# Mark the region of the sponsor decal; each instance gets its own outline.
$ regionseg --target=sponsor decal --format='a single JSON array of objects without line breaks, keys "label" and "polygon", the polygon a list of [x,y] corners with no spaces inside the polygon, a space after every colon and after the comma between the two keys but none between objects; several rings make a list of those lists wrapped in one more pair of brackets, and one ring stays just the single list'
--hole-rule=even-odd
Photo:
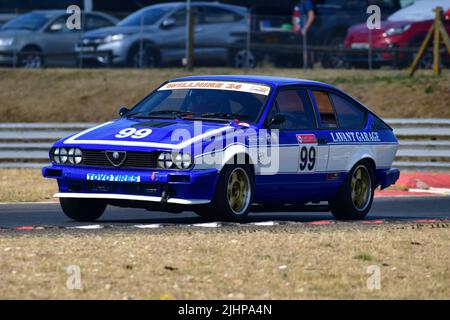
[{"label": "sponsor decal", "polygon": [[99,181],[120,182],[140,182],[141,180],[140,176],[134,175],[113,174],[95,173],[87,173],[86,178],[87,180],[92,181]]},{"label": "sponsor decal", "polygon": [[313,134],[297,134],[296,136],[298,144],[317,144],[317,139],[315,135]]},{"label": "sponsor decal", "polygon": [[380,142],[381,140],[377,132],[361,132],[357,131],[359,132],[330,132],[330,136],[331,136],[333,142]]},{"label": "sponsor decal", "polygon": [[225,90],[245,92],[249,93],[253,93],[267,96],[270,91],[270,87],[263,85],[258,85],[247,83],[239,82],[217,81],[177,81],[168,83],[158,89],[158,91],[165,90],[188,89],[206,89]]}]

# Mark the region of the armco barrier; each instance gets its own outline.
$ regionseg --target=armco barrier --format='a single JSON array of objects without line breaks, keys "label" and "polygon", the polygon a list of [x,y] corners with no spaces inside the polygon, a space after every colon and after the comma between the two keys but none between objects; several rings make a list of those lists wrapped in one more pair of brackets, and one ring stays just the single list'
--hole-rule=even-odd
[{"label": "armco barrier", "polygon": [[[387,119],[386,121],[392,126],[400,142],[400,145],[394,165],[402,169],[417,170],[441,170],[450,171],[450,119]],[[41,167],[48,163],[48,150],[54,141],[95,125],[94,123],[0,123],[0,168],[14,168]]]}]

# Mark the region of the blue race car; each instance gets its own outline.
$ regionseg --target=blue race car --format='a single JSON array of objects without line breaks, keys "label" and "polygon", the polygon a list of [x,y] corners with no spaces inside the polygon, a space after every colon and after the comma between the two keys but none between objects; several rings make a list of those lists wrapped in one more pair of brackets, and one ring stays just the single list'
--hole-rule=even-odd
[{"label": "blue race car", "polygon": [[59,191],[56,195],[66,216],[79,221],[94,221],[102,215],[107,205],[142,208],[172,212],[191,210],[207,218],[239,221],[246,217],[252,204],[271,205],[316,203],[327,200],[331,211],[337,219],[362,219],[369,212],[376,187],[385,188],[396,182],[399,177],[399,170],[391,168],[398,146],[393,130],[381,119],[359,102],[334,86],[314,81],[264,76],[191,76],[172,80],[164,83],[131,109],[121,108],[120,117],[56,142],[49,153],[52,164],[42,169],[44,177],[57,179]]}]

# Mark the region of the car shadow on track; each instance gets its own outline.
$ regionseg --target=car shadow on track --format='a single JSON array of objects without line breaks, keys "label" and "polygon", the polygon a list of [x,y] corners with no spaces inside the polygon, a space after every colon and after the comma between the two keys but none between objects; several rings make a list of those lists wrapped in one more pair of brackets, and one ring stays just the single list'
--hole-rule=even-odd
[{"label": "car shadow on track", "polygon": [[[242,224],[272,221],[300,223],[306,223],[310,222],[334,220],[334,218],[326,206],[298,206],[290,205],[281,207],[254,207],[247,218],[240,222]],[[161,212],[148,212],[146,217],[143,217],[126,219],[126,215],[121,215],[120,219],[109,218],[105,217],[97,222],[101,224],[119,224],[123,225],[134,224],[155,224],[178,225],[185,225],[198,224],[212,222],[220,222],[220,220],[214,219],[208,219],[198,216],[193,212],[183,212],[178,214],[174,214]],[[386,220],[397,221],[421,219],[429,219],[430,217],[419,215],[410,215],[406,216],[400,215],[373,215],[369,214],[364,221],[373,222],[380,220]],[[117,213],[113,216],[117,217]]]}]

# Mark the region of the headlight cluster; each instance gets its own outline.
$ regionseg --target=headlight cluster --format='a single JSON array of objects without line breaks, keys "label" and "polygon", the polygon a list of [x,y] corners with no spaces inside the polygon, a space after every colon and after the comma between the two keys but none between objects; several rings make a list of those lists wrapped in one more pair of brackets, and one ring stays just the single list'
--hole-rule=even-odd
[{"label": "headlight cluster", "polygon": [[397,35],[401,34],[405,32],[411,28],[411,24],[406,24],[406,25],[399,27],[393,27],[388,29],[385,33],[386,35],[390,36]]},{"label": "headlight cluster", "polygon": [[13,44],[14,40],[14,38],[0,38],[0,46],[11,46]]},{"label": "headlight cluster", "polygon": [[166,169],[189,169],[192,165],[192,158],[190,154],[186,153],[163,152],[159,154],[157,163],[159,168]]},{"label": "headlight cluster", "polygon": [[77,148],[55,148],[52,152],[52,159],[54,163],[59,164],[80,164],[82,161],[82,153],[81,149]]}]

